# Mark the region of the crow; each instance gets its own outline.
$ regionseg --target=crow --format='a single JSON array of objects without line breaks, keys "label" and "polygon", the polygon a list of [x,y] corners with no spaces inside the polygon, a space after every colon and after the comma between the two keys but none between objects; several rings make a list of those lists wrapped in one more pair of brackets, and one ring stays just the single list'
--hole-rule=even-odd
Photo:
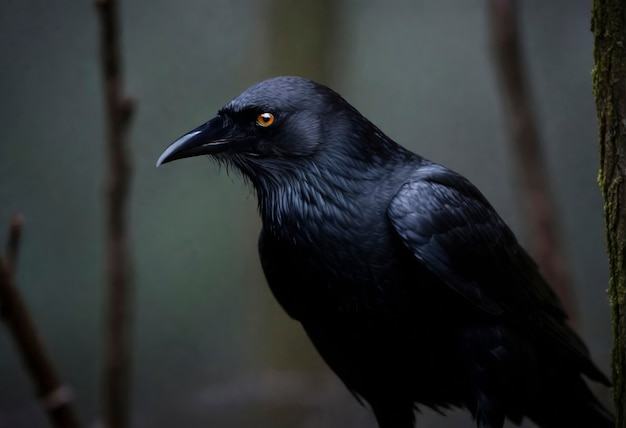
[{"label": "crow", "polygon": [[542,277],[538,267],[480,191],[463,176],[411,152],[394,142],[332,89],[300,77],[277,77],[254,85],[218,111],[217,116],[174,141],[161,155],[156,166],[178,159],[203,155],[235,167],[255,189],[262,223],[258,246],[262,267],[272,293],[290,317],[300,322],[321,357],[359,400],[368,402],[381,428],[412,428],[415,424],[414,412],[420,404],[442,412],[449,407],[466,407],[479,428],[502,428],[506,418],[519,425],[526,416],[543,428],[612,428],[614,418],[593,395],[582,376],[610,387],[609,379],[595,366],[584,343],[566,322],[567,316],[558,298]]}]

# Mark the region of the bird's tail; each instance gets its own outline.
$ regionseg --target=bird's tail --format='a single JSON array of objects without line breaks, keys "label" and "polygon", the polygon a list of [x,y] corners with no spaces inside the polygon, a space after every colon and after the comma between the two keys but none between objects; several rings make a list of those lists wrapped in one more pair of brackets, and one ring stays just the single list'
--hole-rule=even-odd
[{"label": "bird's tail", "polygon": [[583,379],[579,376],[570,376],[557,379],[541,391],[537,392],[528,410],[528,414],[541,428],[613,428],[615,424],[613,415],[596,399]]}]

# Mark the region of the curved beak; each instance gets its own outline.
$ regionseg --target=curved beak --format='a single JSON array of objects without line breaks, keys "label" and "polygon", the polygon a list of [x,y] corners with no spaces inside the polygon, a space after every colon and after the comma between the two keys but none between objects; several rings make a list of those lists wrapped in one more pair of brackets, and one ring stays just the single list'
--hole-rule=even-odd
[{"label": "curved beak", "polygon": [[157,167],[163,164],[179,159],[203,155],[219,153],[227,150],[233,140],[230,128],[226,124],[222,117],[218,116],[182,136],[169,146],[160,156],[156,164]]}]

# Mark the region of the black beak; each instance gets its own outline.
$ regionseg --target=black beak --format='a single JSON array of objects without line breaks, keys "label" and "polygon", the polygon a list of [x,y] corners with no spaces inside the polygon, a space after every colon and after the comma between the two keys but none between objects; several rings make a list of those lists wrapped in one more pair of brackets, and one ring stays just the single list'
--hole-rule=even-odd
[{"label": "black beak", "polygon": [[202,155],[219,153],[228,150],[234,140],[231,135],[231,130],[226,125],[222,117],[216,116],[215,118],[182,136],[173,143],[162,153],[157,162],[156,166],[179,159]]}]

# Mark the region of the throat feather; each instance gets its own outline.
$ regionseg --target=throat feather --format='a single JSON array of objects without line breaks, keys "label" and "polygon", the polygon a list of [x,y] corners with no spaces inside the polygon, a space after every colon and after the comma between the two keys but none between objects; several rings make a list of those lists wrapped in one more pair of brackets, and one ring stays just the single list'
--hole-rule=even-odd
[{"label": "throat feather", "polygon": [[337,228],[348,228],[349,222],[358,212],[357,205],[361,193],[354,190],[360,186],[348,186],[348,182],[344,178],[340,180],[330,177],[321,177],[313,175],[285,178],[278,184],[274,179],[270,182],[255,184],[259,203],[259,209],[265,229],[277,238],[295,242],[312,242],[323,237]]}]

